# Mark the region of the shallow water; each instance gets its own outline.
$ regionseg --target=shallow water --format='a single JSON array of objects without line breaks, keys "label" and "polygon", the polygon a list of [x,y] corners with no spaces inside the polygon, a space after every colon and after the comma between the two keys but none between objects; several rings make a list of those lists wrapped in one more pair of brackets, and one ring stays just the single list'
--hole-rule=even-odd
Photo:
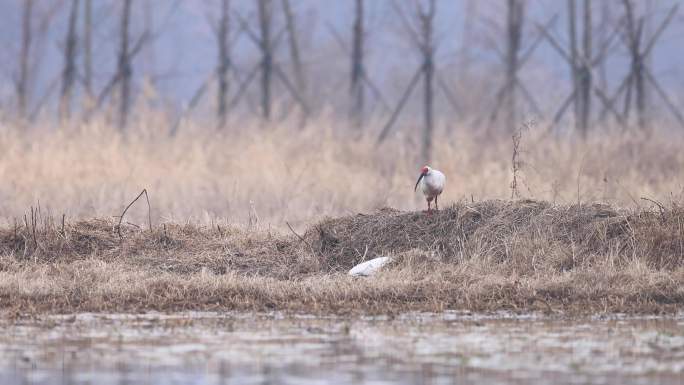
[{"label": "shallow water", "polygon": [[385,384],[496,384],[513,383],[550,384],[684,384],[684,316],[664,318],[632,318],[615,316],[607,318],[561,319],[530,315],[519,316],[503,313],[488,315],[448,312],[443,314],[407,314],[399,317],[325,318],[306,316],[198,313],[130,315],[85,314],[44,317],[30,320],[0,321],[4,332],[0,337],[0,384]]}]

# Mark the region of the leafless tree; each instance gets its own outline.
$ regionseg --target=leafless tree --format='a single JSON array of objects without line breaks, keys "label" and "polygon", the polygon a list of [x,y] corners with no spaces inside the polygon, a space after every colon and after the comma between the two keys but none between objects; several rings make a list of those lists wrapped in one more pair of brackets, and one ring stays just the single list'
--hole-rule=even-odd
[{"label": "leafless tree", "polygon": [[625,29],[622,41],[627,46],[631,61],[630,70],[611,97],[606,97],[602,99],[604,107],[600,114],[602,119],[608,111],[615,112],[615,102],[624,94],[624,102],[623,113],[620,118],[624,126],[629,117],[630,109],[632,105],[632,91],[635,95],[634,97],[637,110],[637,124],[642,129],[648,128],[646,85],[647,81],[680,124],[684,127],[684,116],[665,91],[647,66],[648,58],[656,44],[677,13],[678,5],[673,6],[650,37],[646,37],[644,31],[645,16],[636,17],[633,4],[630,0],[622,0],[625,11]]},{"label": "leafless tree", "polygon": [[[146,80],[154,87],[154,75],[156,72],[155,39],[150,39],[148,42],[144,52],[145,53],[143,57],[144,61],[145,73]],[[143,4],[144,24],[144,34],[151,37],[155,28],[154,23],[155,22],[154,15],[154,0],[145,0]]]},{"label": "leafless tree", "polygon": [[579,95],[577,91],[579,89],[578,72],[577,68],[578,58],[576,26],[576,0],[567,0],[568,10],[568,32],[569,40],[570,62],[569,62],[573,93],[572,100],[573,107],[576,120],[576,124],[579,124],[579,102],[578,104]]},{"label": "leafless tree", "polygon": [[[21,42],[19,56],[18,73],[14,79],[14,83],[17,96],[17,115],[22,122],[29,122],[33,121],[58,87],[61,79],[61,72],[49,79],[41,95],[37,95],[33,103],[33,87],[38,80],[38,74],[42,65],[47,60],[43,60],[48,50],[45,47],[46,38],[53,19],[58,13],[63,4],[61,1],[49,2],[36,2],[32,0],[23,1],[21,28]],[[45,7],[38,7],[45,4]]]},{"label": "leafless tree", "polygon": [[92,31],[93,27],[92,18],[92,0],[84,0],[84,14],[83,37],[83,55],[84,77],[84,87],[88,104],[92,103],[93,94],[92,79]]},{"label": "leafless tree", "polygon": [[[536,114],[541,115],[541,110],[532,93],[519,77],[519,73],[523,67],[530,59],[543,39],[543,34],[539,34],[524,50],[522,48],[525,0],[508,0],[507,5],[506,38],[506,51],[496,49],[505,69],[505,76],[503,84],[497,92],[494,106],[489,115],[489,129],[497,118],[500,108],[504,106],[506,117],[505,126],[509,131],[514,129],[517,125],[518,91]],[[557,17],[554,15],[541,29],[545,30],[551,27],[555,22]]]},{"label": "leafless tree", "polygon": [[579,76],[579,82],[581,93],[580,124],[580,128],[583,136],[586,137],[589,126],[589,122],[591,115],[591,107],[592,103],[591,98],[592,81],[591,60],[593,56],[592,49],[592,4],[591,0],[584,0],[583,47],[584,51],[583,55],[585,59],[582,64]]},{"label": "leafless tree", "polygon": [[430,161],[432,154],[432,140],[434,121],[434,96],[433,83],[435,72],[434,57],[435,49],[433,32],[434,28],[434,18],[436,11],[436,0],[428,0],[426,7],[419,1],[415,1],[417,18],[419,24],[418,29],[414,28],[403,12],[401,8],[394,3],[396,11],[402,21],[414,44],[421,54],[422,58],[422,63],[410,81],[408,86],[399,101],[397,106],[392,113],[387,123],[383,128],[378,138],[378,143],[382,142],[386,137],[395,121],[421,77],[423,78],[424,93],[423,98],[424,125],[421,137],[421,160],[426,163]]},{"label": "leafless tree", "polygon": [[76,47],[77,43],[76,26],[78,16],[79,0],[72,0],[64,52],[64,64],[62,76],[62,86],[59,110],[60,119],[64,120],[70,118],[71,106],[71,101],[76,73]]},{"label": "leafless tree", "polygon": [[569,62],[573,87],[572,103],[574,107],[575,121],[576,130],[581,133],[582,137],[586,137],[588,129],[590,116],[592,80],[591,70],[592,46],[592,33],[591,0],[583,0],[583,26],[582,49],[578,49],[577,24],[577,20],[576,15],[577,5],[575,0],[568,0],[568,15],[570,55],[570,60]]},{"label": "leafless tree", "polygon": [[261,106],[264,119],[269,120],[271,116],[271,109],[272,97],[271,93],[272,89],[273,57],[273,52],[271,32],[272,20],[272,4],[271,0],[258,0],[258,10],[260,33],[260,44],[262,53],[261,72],[261,81],[262,97]]},{"label": "leafless tree", "polygon": [[33,0],[25,0],[23,8],[22,25],[22,39],[20,55],[19,75],[16,84],[18,107],[19,115],[21,119],[27,118],[28,101],[29,63],[30,54],[32,42],[32,17],[34,4]]},{"label": "leafless tree", "polygon": [[131,8],[131,4],[132,0],[124,0],[121,17],[120,42],[117,73],[120,74],[120,79],[119,122],[119,126],[122,130],[126,127],[129,110],[131,87],[132,70],[131,66],[129,48],[129,32]]},{"label": "leafless tree", "polygon": [[272,4],[270,0],[259,0],[258,7],[260,33],[254,32],[246,20],[238,12],[234,12],[240,25],[239,31],[243,31],[252,43],[256,45],[261,52],[262,58],[257,66],[250,70],[244,79],[240,80],[233,98],[229,104],[231,108],[237,104],[246,91],[251,81],[261,72],[261,97],[262,117],[266,120],[271,119],[272,87],[272,79],[277,78],[301,107],[303,113],[302,122],[306,119],[309,113],[308,105],[281,67],[275,60],[274,53],[287,31],[287,27],[281,29],[276,33],[272,35]]},{"label": "leafless tree", "polygon": [[524,22],[524,0],[508,0],[507,5],[507,34],[508,36],[506,54],[506,86],[505,95],[507,120],[506,124],[513,128],[517,126],[516,80],[519,67],[519,53],[521,46],[523,22]]},{"label": "leafless tree", "polygon": [[431,161],[432,151],[432,143],[434,124],[433,82],[434,72],[434,53],[433,30],[433,25],[436,8],[435,4],[435,0],[429,0],[426,11],[420,6],[418,10],[422,33],[422,47],[424,58],[424,66],[423,70],[424,74],[424,126],[421,151],[424,162],[426,164]]},{"label": "leafless tree", "polygon": [[[644,74],[643,70],[644,62],[644,58],[641,52],[641,38],[643,31],[643,19],[637,21],[631,0],[623,0],[626,16],[628,49],[629,48],[631,60],[631,85],[633,85],[637,110],[637,114],[638,126],[643,129],[646,124],[645,110],[646,108],[646,98],[644,84]],[[625,99],[625,117],[628,118],[632,87],[628,86],[627,95]]]},{"label": "leafless tree", "polygon": [[351,65],[350,78],[350,93],[353,107],[351,113],[357,128],[361,127],[363,123],[364,105],[364,88],[362,79],[364,70],[364,0],[355,0],[355,6],[352,43]]},{"label": "leafless tree", "polygon": [[350,85],[349,92],[349,106],[350,120],[355,127],[361,128],[366,114],[366,92],[373,97],[373,100],[379,102],[383,110],[387,112],[392,112],[388,104],[380,89],[366,71],[365,64],[366,43],[367,37],[365,22],[365,0],[355,0],[354,19],[351,29],[351,47],[347,44],[345,38],[336,29],[331,23],[326,25],[332,36],[344,53],[349,56],[351,65],[349,75]]},{"label": "leafless tree", "polygon": [[282,4],[284,12],[287,31],[288,31],[288,37],[290,54],[294,71],[294,77],[297,88],[300,95],[306,95],[306,87],[304,73],[301,60],[298,35],[296,25],[296,20],[289,0],[282,0]]},{"label": "leafless tree", "polygon": [[591,115],[592,93],[600,101],[604,108],[604,112],[608,111],[614,116],[617,123],[624,127],[626,123],[622,115],[615,108],[611,99],[602,88],[598,87],[593,80],[595,70],[602,67],[615,37],[620,27],[620,23],[611,27],[612,33],[606,33],[605,26],[599,43],[595,50],[592,41],[593,35],[591,22],[591,2],[585,0],[583,13],[584,25],[582,40],[582,50],[577,45],[576,27],[571,26],[576,23],[575,16],[575,1],[568,1],[569,25],[569,42],[568,47],[563,46],[558,39],[549,32],[549,28],[537,24],[537,28],[556,51],[566,62],[569,66],[572,79],[571,92],[554,115],[549,129],[553,128],[560,120],[571,105],[575,107],[575,115],[576,129],[581,135],[586,136],[590,124],[589,122]]},{"label": "leafless tree", "polygon": [[228,73],[230,68],[231,63],[229,41],[229,24],[230,0],[221,0],[221,17],[219,21],[217,41],[218,43],[218,66],[217,70],[218,84],[218,104],[217,108],[218,128],[224,128],[226,123],[229,85]]},{"label": "leafless tree", "polygon": [[[304,70],[301,58],[299,38],[297,27],[297,21],[296,16],[292,9],[291,4],[289,0],[282,0],[282,4],[285,18],[285,22],[288,33],[289,50],[294,74],[294,86],[298,97],[303,99],[307,106],[308,92]],[[306,122],[308,111],[302,111],[300,123],[300,127],[304,126]]]}]

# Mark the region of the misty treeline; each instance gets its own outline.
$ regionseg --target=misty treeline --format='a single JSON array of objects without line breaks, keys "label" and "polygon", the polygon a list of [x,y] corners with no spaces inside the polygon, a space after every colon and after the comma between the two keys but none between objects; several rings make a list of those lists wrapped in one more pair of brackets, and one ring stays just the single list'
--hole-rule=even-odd
[{"label": "misty treeline", "polygon": [[[429,160],[437,116],[485,132],[511,132],[530,118],[543,122],[551,132],[565,122],[581,137],[607,124],[627,130],[648,129],[654,120],[654,106],[660,106],[659,113],[684,126],[684,119],[675,96],[662,86],[651,67],[652,52],[678,15],[678,7],[650,1],[618,0],[564,0],[561,12],[549,15],[534,8],[542,6],[536,0],[501,0],[487,3],[497,9],[485,16],[477,13],[482,1],[462,0],[457,7],[445,7],[447,0],[382,0],[391,28],[379,30],[367,13],[371,0],[344,0],[350,10],[348,19],[335,24],[323,22],[314,43],[309,35],[310,14],[297,0],[208,0],[195,2],[212,34],[196,44],[214,45],[215,56],[196,59],[214,62],[213,71],[204,75],[182,106],[166,109],[170,136],[176,134],[184,121],[201,109],[218,131],[232,129],[230,115],[276,121],[294,116],[302,126],[311,118],[330,111],[348,123],[350,134],[373,134],[379,144],[395,131],[402,119],[417,129],[422,156]],[[12,89],[2,100],[2,119],[27,128],[40,117],[54,116],[62,122],[87,121],[100,112],[123,131],[130,129],[135,106],[141,99],[158,98],[162,111],[168,105],[153,81],[163,76],[173,84],[173,74],[154,74],[154,47],[161,39],[173,39],[165,22],[182,2],[167,0],[161,16],[154,0],[24,0],[18,3],[16,52],[5,53],[5,72],[11,73]],[[547,100],[547,91],[534,88],[521,77],[541,48],[545,47],[567,65],[567,95],[551,105]],[[411,55],[387,60],[386,69],[369,71],[368,57],[375,52],[379,35],[409,47]],[[48,74],[43,87],[36,86],[46,47],[55,44],[62,60],[45,61],[55,68],[41,69]],[[436,16],[449,20],[450,13],[460,12],[454,34],[446,35],[435,22]],[[112,61],[106,68],[94,68],[94,55],[113,46]],[[472,54],[471,46],[483,38],[496,63]],[[310,58],[335,52],[334,65],[316,67]],[[617,56],[624,64],[617,76],[609,61]],[[64,25],[59,35],[49,32],[53,23]],[[607,82],[607,72],[619,78],[615,85]],[[391,59],[393,53],[384,46],[380,55]],[[106,21],[115,26],[105,33],[102,26]]]}]

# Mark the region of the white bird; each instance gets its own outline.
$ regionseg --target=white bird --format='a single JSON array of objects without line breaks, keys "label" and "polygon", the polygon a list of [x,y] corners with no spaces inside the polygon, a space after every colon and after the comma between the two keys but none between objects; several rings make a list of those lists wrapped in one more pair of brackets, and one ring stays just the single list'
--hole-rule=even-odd
[{"label": "white bird", "polygon": [[380,257],[367,261],[366,261],[355,266],[350,270],[348,274],[352,276],[368,276],[372,275],[378,271],[384,266],[392,260],[390,257]]},{"label": "white bird", "polygon": [[438,205],[437,201],[438,197],[442,192],[445,184],[446,179],[445,175],[441,172],[428,166],[424,166],[421,170],[421,173],[415,186],[414,191],[420,186],[423,193],[427,201],[428,207],[428,213],[430,213],[431,207],[431,202],[434,198],[435,204],[435,209],[438,210]]}]

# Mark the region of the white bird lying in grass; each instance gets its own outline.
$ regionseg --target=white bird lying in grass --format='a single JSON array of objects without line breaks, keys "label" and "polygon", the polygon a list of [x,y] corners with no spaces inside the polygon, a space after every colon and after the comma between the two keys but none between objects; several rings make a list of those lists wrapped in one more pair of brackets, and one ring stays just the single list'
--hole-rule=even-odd
[{"label": "white bird lying in grass", "polygon": [[389,257],[379,257],[359,264],[355,266],[350,270],[348,274],[352,276],[369,276],[374,274],[387,264],[393,260]]},{"label": "white bird lying in grass", "polygon": [[423,193],[427,201],[428,207],[427,213],[431,213],[431,202],[434,198],[435,206],[435,210],[438,210],[438,205],[437,201],[438,197],[442,192],[444,187],[446,178],[444,174],[441,172],[428,166],[424,166],[421,170],[421,173],[415,186],[414,191],[420,186]]}]

